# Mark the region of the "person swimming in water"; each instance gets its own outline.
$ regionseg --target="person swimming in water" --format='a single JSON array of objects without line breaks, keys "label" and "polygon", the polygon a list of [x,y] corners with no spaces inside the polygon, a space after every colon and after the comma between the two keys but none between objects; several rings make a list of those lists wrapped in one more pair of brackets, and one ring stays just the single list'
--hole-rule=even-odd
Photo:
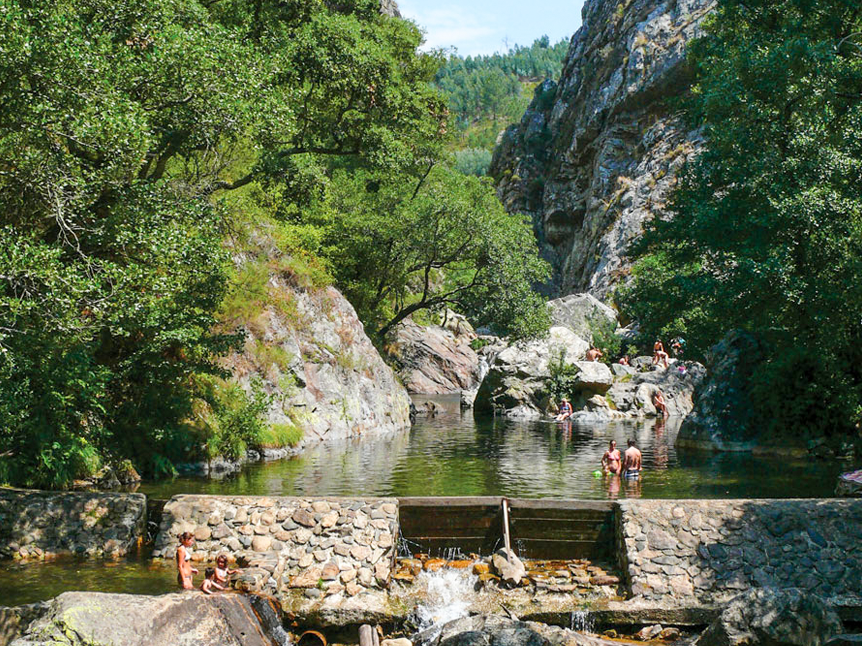
[{"label": "person swimming in water", "polygon": [[617,475],[620,473],[621,467],[621,456],[619,450],[616,448],[617,444],[613,439],[609,443],[609,447],[602,457],[601,462],[603,469],[607,472]]},{"label": "person swimming in water", "polygon": [[237,569],[228,569],[228,559],[225,554],[221,554],[216,558],[215,576],[214,581],[223,586],[228,586],[230,576],[239,572]]},{"label": "person swimming in water", "polygon": [[197,574],[199,571],[191,566],[191,558],[190,549],[194,541],[194,536],[189,532],[184,532],[178,537],[180,544],[177,549],[176,556],[177,569],[178,571],[177,578],[179,586],[187,590],[193,589],[193,574]]},{"label": "person swimming in water", "polygon": [[222,591],[226,588],[216,582],[215,577],[216,577],[215,568],[207,568],[205,571],[205,578],[200,587],[200,589],[204,594],[209,595],[213,594],[215,592]]},{"label": "person swimming in water", "polygon": [[622,466],[624,478],[638,478],[640,474],[642,466],[642,455],[639,449],[635,445],[635,439],[628,439],[628,447],[624,453]]},{"label": "person swimming in water", "polygon": [[561,401],[555,421],[563,421],[571,417],[573,413],[573,409],[567,398],[563,397]]}]

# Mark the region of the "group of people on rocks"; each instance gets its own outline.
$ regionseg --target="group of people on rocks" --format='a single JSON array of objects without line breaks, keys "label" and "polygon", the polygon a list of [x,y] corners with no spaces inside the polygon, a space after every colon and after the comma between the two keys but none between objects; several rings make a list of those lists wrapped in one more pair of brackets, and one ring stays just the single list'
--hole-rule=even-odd
[{"label": "group of people on rocks", "polygon": [[[194,535],[189,532],[184,532],[178,536],[179,544],[176,553],[176,560],[178,573],[177,578],[179,586],[185,590],[194,590],[193,575],[200,572],[191,565],[191,556],[190,549],[194,542]],[[236,574],[238,570],[228,568],[228,559],[226,555],[222,554],[217,557],[215,567],[206,568],[205,577],[200,587],[201,591],[205,594],[212,594],[216,592],[225,590],[229,583],[231,575]]]}]

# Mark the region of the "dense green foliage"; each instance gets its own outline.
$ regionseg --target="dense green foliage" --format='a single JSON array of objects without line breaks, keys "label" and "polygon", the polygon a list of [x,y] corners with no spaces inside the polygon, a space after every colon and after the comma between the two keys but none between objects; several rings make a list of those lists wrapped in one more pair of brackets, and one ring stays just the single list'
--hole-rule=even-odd
[{"label": "dense green foliage", "polygon": [[683,172],[671,206],[673,218],[653,222],[644,240],[647,255],[637,264],[635,284],[623,300],[647,336],[684,334],[691,356],[702,357],[726,330],[737,327],[756,333],[770,348],[768,359],[756,368],[755,383],[758,422],[765,433],[795,433],[802,429],[824,434],[842,434],[859,422],[862,393],[862,224],[862,13],[857,0],[721,0],[705,36],[691,47],[690,58],[697,79],[688,109],[693,122],[704,125],[708,145]]},{"label": "dense green foliage", "polygon": [[325,230],[320,253],[328,259],[338,283],[372,333],[384,336],[396,324],[417,311],[453,308],[469,316],[476,325],[491,325],[499,333],[525,337],[547,330],[548,322],[542,298],[531,289],[533,284],[547,280],[549,268],[539,257],[531,226],[524,218],[508,214],[499,202],[489,181],[467,176],[441,165],[429,168],[427,175],[410,184],[396,177],[352,171],[335,173],[328,196],[309,214],[308,220]]},{"label": "dense green foliage", "polygon": [[[171,473],[177,460],[240,456],[248,447],[295,445],[303,431],[292,424],[269,426],[262,421],[271,398],[257,388],[232,385],[218,362],[256,327],[265,307],[275,307],[287,321],[300,321],[290,295],[271,288],[271,274],[288,275],[297,289],[317,289],[334,277],[360,302],[360,311],[382,329],[406,312],[457,304],[484,322],[510,321],[515,333],[541,330],[525,309],[534,301],[529,282],[545,277],[526,225],[502,211],[491,186],[441,168],[451,116],[433,81],[442,57],[418,52],[422,34],[413,23],[381,15],[378,0],[254,0],[11,0],[0,7],[0,200],[0,373],[0,481],[54,488],[129,458],[144,475]],[[258,367],[287,364],[282,348],[259,342],[249,352]],[[420,258],[433,278],[425,290],[410,263]],[[398,253],[369,247],[379,228]],[[372,304],[366,294],[372,283],[384,296]],[[435,250],[446,257],[422,256],[418,251]],[[445,233],[435,248],[433,227]]]},{"label": "dense green foliage", "polygon": [[[547,36],[543,36],[528,47],[516,45],[505,53],[464,58],[453,53],[437,73],[435,82],[447,98],[458,130],[458,144],[460,148],[486,150],[490,153],[501,129],[509,124],[520,120],[532,97],[532,91],[536,84],[547,78],[557,80],[568,48],[568,41],[564,39],[551,46]],[[465,171],[475,174],[484,174],[490,162],[490,155],[485,166],[467,165]],[[474,153],[470,161],[477,159]],[[464,161],[459,158],[459,167]]]},{"label": "dense green foliage", "polygon": [[[219,373],[214,362],[236,339],[216,333],[216,312],[228,291],[233,268],[222,244],[237,201],[211,198],[253,184],[278,184],[280,200],[273,213],[294,213],[321,158],[348,158],[372,168],[414,173],[441,149],[446,107],[428,84],[437,68],[436,57],[415,53],[422,35],[410,23],[381,16],[373,0],[357,0],[333,6],[320,2],[199,2],[195,0],[57,0],[36,3],[14,0],[0,7],[0,224],[4,240],[0,253],[0,428],[4,449],[0,479],[31,485],[60,486],[107,463],[129,457],[146,475],[171,470],[171,461],[223,449],[233,440],[199,439],[189,427],[196,397],[207,396],[196,387],[195,375]],[[222,416],[223,427],[249,427],[243,417],[255,397]],[[249,433],[228,434],[247,441]]]}]

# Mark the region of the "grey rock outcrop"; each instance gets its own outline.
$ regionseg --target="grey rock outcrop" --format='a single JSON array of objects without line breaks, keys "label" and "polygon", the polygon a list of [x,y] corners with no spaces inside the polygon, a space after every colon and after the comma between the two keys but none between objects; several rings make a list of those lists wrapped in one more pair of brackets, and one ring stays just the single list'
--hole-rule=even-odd
[{"label": "grey rock outcrop", "polygon": [[548,306],[550,317],[554,325],[565,327],[569,328],[579,336],[589,342],[593,340],[593,329],[597,328],[613,332],[617,326],[617,316],[615,311],[590,294],[573,294],[549,301]]},{"label": "grey rock outcrop", "polygon": [[396,17],[400,18],[401,16],[397,2],[394,0],[381,0],[381,13],[388,16]]},{"label": "grey rock outcrop", "polygon": [[253,382],[260,380],[265,391],[274,396],[268,412],[268,421],[273,424],[291,424],[303,430],[305,443],[323,440],[381,435],[409,427],[409,397],[368,337],[352,306],[335,287],[312,288],[283,273],[271,273],[266,284],[267,296],[265,308],[251,321],[238,321],[247,334],[244,348],[223,359],[223,366],[232,373],[234,381],[250,392]]},{"label": "grey rock outcrop", "polygon": [[392,342],[386,348],[391,363],[395,365],[399,376],[409,392],[419,394],[451,394],[477,390],[484,375],[479,354],[469,344],[478,337],[467,321],[462,316],[452,315],[445,326],[437,325],[421,326],[409,319],[396,328]]},{"label": "grey rock outcrop", "polygon": [[758,444],[757,430],[753,423],[753,408],[750,398],[750,382],[754,368],[764,356],[764,349],[757,339],[741,330],[732,330],[712,349],[708,370],[709,376],[698,391],[694,408],[681,427],[676,442],[678,446],[726,451],[749,451]]},{"label": "grey rock outcrop", "polygon": [[680,364],[675,362],[667,369],[657,369],[639,373],[630,367],[614,365],[616,376],[613,384],[604,396],[612,405],[611,409],[618,414],[611,416],[640,417],[652,417],[658,415],[652,400],[657,391],[661,391],[666,403],[669,415],[673,417],[686,417],[694,406],[693,396],[705,377],[706,371],[702,365],[691,361],[684,364],[684,371],[680,371]]},{"label": "grey rock outcrop", "polygon": [[611,646],[616,643],[556,626],[533,622],[525,622],[498,615],[477,614],[452,621],[440,626],[431,628],[416,635],[412,642],[418,646],[496,646]]},{"label": "grey rock outcrop", "polygon": [[842,633],[842,624],[836,613],[818,596],[795,589],[755,588],[735,597],[724,610],[719,617],[695,642],[695,646],[822,646],[830,637]]},{"label": "grey rock outcrop", "polygon": [[537,88],[535,98],[519,124],[509,128],[495,151],[490,172],[498,182],[498,193],[509,211],[530,213],[542,250],[554,267],[557,293],[589,292],[603,299],[629,273],[628,248],[641,234],[644,223],[665,213],[665,204],[677,170],[697,150],[701,140],[698,132],[690,130],[669,108],[666,98],[686,93],[690,82],[684,59],[686,44],[698,35],[703,17],[711,10],[714,0],[626,0],[588,0],[583,9],[583,25],[571,41],[559,84],[547,81]]},{"label": "grey rock outcrop", "polygon": [[547,338],[523,343],[516,343],[504,348],[494,356],[487,375],[483,381],[476,399],[476,407],[482,409],[494,409],[509,417],[521,419],[537,419],[542,416],[547,405],[547,384],[550,374],[549,363],[557,352],[565,352],[565,359],[570,362],[582,359],[589,348],[588,343],[566,327],[551,327]]},{"label": "grey rock outcrop", "polygon": [[592,393],[603,394],[613,385],[614,381],[613,375],[609,367],[603,363],[584,361],[579,361],[572,364],[578,371],[575,377],[576,388],[581,392],[587,391]]},{"label": "grey rock outcrop", "polygon": [[66,592],[49,602],[47,612],[29,626],[23,636],[12,642],[13,646],[45,646],[59,644],[70,646],[196,646],[272,646],[273,635],[267,634],[256,617],[251,598],[243,595],[205,596],[201,594],[180,593],[154,597],[150,596],[77,592]]}]

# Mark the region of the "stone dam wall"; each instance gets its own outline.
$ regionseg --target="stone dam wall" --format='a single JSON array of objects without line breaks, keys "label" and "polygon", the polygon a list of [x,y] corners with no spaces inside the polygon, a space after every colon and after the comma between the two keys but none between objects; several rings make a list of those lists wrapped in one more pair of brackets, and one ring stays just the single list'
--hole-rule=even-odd
[{"label": "stone dam wall", "polygon": [[122,556],[136,548],[146,529],[146,497],[141,494],[67,492],[47,492],[1,488],[0,493],[0,558],[42,559],[67,554],[94,556]]},{"label": "stone dam wall", "polygon": [[[835,606],[862,616],[862,499],[745,500],[511,501],[509,518],[513,538],[558,542],[552,558],[567,558],[559,550],[568,545],[587,551],[599,549],[618,562],[623,579],[621,592],[652,607],[715,607],[750,587],[796,587],[820,595]],[[362,498],[233,497],[177,495],[164,505],[153,558],[173,559],[181,533],[188,531],[197,537],[191,558],[197,562],[211,562],[222,552],[241,567],[238,588],[280,596],[299,595],[309,600],[387,590],[392,576],[400,531],[410,540],[419,514],[422,532],[430,535],[436,517],[448,549],[475,534],[487,545],[500,545],[495,536],[503,529],[495,507],[502,499],[473,500],[481,514],[467,514],[471,499],[439,499],[420,499]],[[41,558],[70,553],[92,556],[123,556],[139,542],[145,530],[146,498],[139,494],[50,493],[0,489],[0,558]],[[571,524],[576,539],[557,533]]]},{"label": "stone dam wall", "polygon": [[154,558],[175,558],[180,533],[187,532],[194,534],[196,540],[191,561],[213,561],[222,552],[245,568],[240,585],[248,590],[280,593],[292,588],[309,590],[309,597],[322,586],[327,595],[343,592],[353,596],[364,590],[388,588],[398,532],[398,500],[393,498],[365,499],[265,497],[220,497],[197,495],[174,496],[165,506],[153,554]]},{"label": "stone dam wall", "polygon": [[747,589],[755,587],[799,588],[814,593],[835,605],[862,607],[862,500],[823,499],[739,500],[628,500],[617,503],[616,530],[620,563],[631,595],[653,601],[675,604],[705,603],[718,605]]}]

